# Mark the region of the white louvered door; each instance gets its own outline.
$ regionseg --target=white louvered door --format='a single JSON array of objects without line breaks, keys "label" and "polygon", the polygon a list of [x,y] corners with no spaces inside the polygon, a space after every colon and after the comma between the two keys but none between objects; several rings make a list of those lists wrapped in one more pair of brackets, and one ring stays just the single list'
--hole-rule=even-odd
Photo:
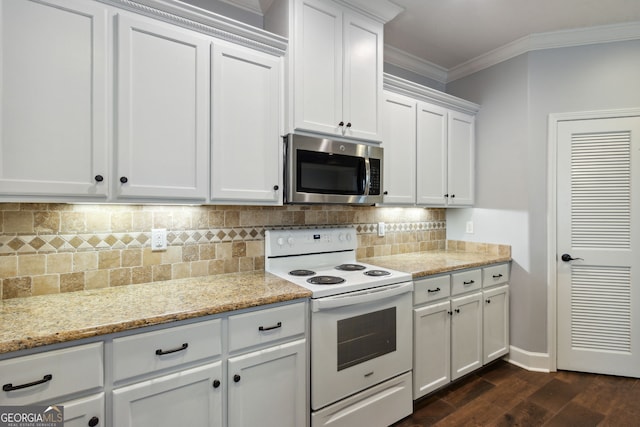
[{"label": "white louvered door", "polygon": [[[557,220],[557,269],[558,369],[640,377],[640,279],[637,272],[640,267],[640,117],[564,121],[558,123]],[[572,260],[563,261],[562,254],[570,256]]]}]

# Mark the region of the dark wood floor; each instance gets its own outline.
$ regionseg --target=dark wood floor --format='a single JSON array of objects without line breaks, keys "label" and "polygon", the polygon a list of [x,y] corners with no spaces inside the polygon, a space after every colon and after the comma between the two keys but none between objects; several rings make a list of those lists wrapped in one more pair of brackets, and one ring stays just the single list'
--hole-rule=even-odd
[{"label": "dark wood floor", "polygon": [[530,372],[505,362],[500,361],[451,385],[445,389],[416,402],[413,414],[397,423],[393,427],[456,426],[543,426],[564,427],[613,426],[617,427],[640,426],[640,379],[562,371],[551,373]]}]

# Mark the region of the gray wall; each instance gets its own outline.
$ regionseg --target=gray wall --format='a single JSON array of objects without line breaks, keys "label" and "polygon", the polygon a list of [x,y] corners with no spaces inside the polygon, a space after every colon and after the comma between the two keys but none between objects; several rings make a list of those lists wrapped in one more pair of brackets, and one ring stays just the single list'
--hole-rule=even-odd
[{"label": "gray wall", "polygon": [[[511,339],[513,345],[527,351],[546,353],[547,349],[547,142],[548,115],[552,113],[605,110],[640,106],[640,40],[530,52],[448,84],[447,92],[480,104],[481,108],[477,121],[476,186],[476,204],[473,209],[447,210],[448,238],[511,244],[513,253],[511,312]],[[465,234],[465,222],[474,220],[475,234]]]},{"label": "gray wall", "polygon": [[395,65],[385,62],[383,66],[384,72],[413,82],[419,84],[444,92],[446,87],[445,84],[434,79],[429,78],[404,69]]}]

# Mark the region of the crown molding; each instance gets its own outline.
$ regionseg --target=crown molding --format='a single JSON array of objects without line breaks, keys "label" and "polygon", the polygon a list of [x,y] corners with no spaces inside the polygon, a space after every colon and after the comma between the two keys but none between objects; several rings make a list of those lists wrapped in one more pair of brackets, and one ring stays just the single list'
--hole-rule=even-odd
[{"label": "crown molding", "polygon": [[384,62],[391,64],[444,84],[448,83],[482,70],[530,51],[604,43],[634,40],[640,39],[640,21],[627,23],[533,34],[523,37],[451,68],[447,69],[388,45],[384,46]]},{"label": "crown molding", "polygon": [[384,49],[384,62],[401,68],[436,81],[444,85],[447,81],[448,73],[447,69],[391,46],[385,44]]},{"label": "crown molding", "polygon": [[384,72],[383,77],[383,88],[389,91],[407,96],[441,106],[446,108],[453,109],[469,114],[475,114],[479,111],[480,106],[474,103],[454,96],[410,81]]},{"label": "crown molding", "polygon": [[628,23],[609,25],[534,34],[526,36],[456,66],[448,70],[447,82],[453,81],[530,51],[568,47],[603,43],[616,42],[640,39],[640,22],[632,22]]},{"label": "crown molding", "polygon": [[395,4],[388,0],[333,0],[339,3],[349,6],[354,9],[362,13],[383,23],[389,22],[399,14],[405,10],[403,7]]},{"label": "crown molding", "polygon": [[222,39],[233,43],[242,45],[277,56],[284,56],[288,43],[287,39],[252,26],[177,0],[99,0],[100,2],[134,12]]}]

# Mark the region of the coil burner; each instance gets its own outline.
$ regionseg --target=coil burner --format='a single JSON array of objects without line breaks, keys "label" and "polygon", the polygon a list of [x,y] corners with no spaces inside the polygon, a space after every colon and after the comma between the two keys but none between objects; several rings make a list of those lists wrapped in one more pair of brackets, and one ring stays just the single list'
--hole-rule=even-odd
[{"label": "coil burner", "polygon": [[311,278],[307,279],[307,282],[311,284],[326,285],[330,285],[339,284],[345,282],[345,279],[335,276],[326,276],[320,275],[322,276],[315,276]]}]

